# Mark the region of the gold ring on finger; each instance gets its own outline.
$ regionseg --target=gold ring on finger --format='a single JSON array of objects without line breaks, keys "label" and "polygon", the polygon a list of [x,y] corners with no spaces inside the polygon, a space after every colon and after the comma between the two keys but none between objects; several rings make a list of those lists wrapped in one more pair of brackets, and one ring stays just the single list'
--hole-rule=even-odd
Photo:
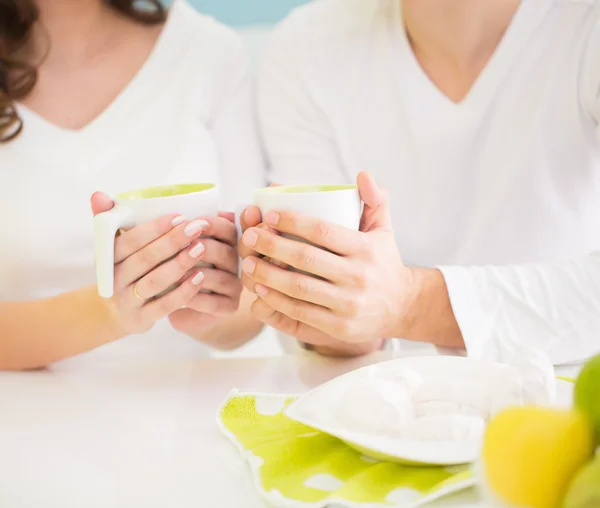
[{"label": "gold ring on finger", "polygon": [[143,302],[146,302],[147,300],[147,299],[142,297],[139,293],[137,287],[137,282],[132,285],[132,289],[135,296],[135,297]]}]

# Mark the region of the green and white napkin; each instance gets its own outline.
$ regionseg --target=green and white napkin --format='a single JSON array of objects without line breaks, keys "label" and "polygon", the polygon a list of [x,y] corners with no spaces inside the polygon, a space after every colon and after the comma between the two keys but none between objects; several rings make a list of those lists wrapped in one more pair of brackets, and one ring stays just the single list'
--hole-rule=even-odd
[{"label": "green and white napkin", "polygon": [[248,394],[232,392],[220,408],[217,418],[222,432],[237,448],[249,465],[258,491],[268,503],[276,507],[303,508],[347,507],[358,508],[402,507],[409,508],[421,506],[447,495],[473,486],[475,481],[467,466],[443,467],[410,467],[387,462],[380,462],[364,456],[337,439],[291,420],[283,414],[283,410],[296,397],[264,394]]}]

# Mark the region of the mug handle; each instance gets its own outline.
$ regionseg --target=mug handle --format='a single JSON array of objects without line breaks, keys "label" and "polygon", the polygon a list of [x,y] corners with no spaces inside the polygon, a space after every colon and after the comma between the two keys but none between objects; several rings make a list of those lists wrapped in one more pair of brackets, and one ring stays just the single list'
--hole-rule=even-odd
[{"label": "mug handle", "polygon": [[118,230],[122,228],[131,228],[135,225],[133,209],[120,205],[115,205],[111,210],[98,214],[94,219],[94,246],[96,273],[98,292],[102,298],[111,298],[114,293],[114,246],[115,236]]}]

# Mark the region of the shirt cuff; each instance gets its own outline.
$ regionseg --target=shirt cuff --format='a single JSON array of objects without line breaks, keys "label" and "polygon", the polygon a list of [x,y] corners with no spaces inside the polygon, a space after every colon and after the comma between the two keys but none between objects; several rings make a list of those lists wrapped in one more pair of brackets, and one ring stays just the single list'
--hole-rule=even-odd
[{"label": "shirt cuff", "polygon": [[480,296],[473,271],[479,268],[454,267],[438,267],[444,276],[453,312],[462,334],[465,345],[467,356],[471,358],[494,360],[490,355],[494,356],[491,350],[490,324],[483,310]]}]

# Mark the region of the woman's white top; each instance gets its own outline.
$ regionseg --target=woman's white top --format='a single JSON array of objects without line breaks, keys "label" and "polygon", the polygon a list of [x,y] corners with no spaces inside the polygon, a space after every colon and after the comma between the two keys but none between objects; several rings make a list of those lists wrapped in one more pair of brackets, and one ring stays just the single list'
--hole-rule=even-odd
[{"label": "woman's white top", "polygon": [[596,0],[524,0],[497,50],[462,103],[453,103],[434,85],[417,62],[404,30],[399,0],[318,0],[298,10],[276,30],[264,56],[259,79],[259,113],[273,180],[277,182],[353,182],[359,170],[368,170],[390,191],[397,243],[407,265],[442,268],[454,310],[470,355],[499,358],[522,346],[542,347],[556,363],[578,362],[600,351],[600,253],[590,254],[600,248],[600,145],[597,134],[600,117],[600,2]]},{"label": "woman's white top", "polygon": [[[49,297],[94,284],[93,220],[89,200],[92,193],[99,190],[112,194],[127,190],[171,183],[216,182],[221,190],[221,211],[235,211],[252,200],[252,190],[264,184],[263,166],[253,111],[249,63],[240,36],[179,0],[174,3],[163,31],[150,57],[134,79],[108,108],[85,128],[75,131],[59,128],[24,107],[18,107],[25,124],[23,134],[13,142],[0,146],[0,301],[19,301]],[[83,355],[92,359],[129,355],[133,358],[207,355],[208,349],[198,342],[173,330],[165,319],[146,334],[126,338]]]}]

